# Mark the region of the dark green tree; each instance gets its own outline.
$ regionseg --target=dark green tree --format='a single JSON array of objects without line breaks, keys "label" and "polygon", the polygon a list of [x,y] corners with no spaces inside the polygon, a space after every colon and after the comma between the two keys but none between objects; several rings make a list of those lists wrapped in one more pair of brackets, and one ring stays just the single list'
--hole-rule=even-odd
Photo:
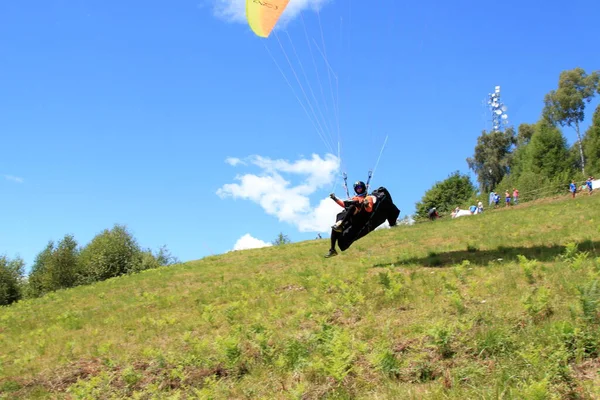
[{"label": "dark green tree", "polygon": [[517,179],[527,170],[524,170],[524,160],[527,156],[527,147],[535,131],[535,124],[521,123],[518,128],[518,133],[516,137],[516,146],[513,150],[510,159],[510,163],[509,167],[510,171],[510,176],[505,176],[497,186],[506,187],[507,185],[512,187],[516,186]]},{"label": "dark green tree", "polygon": [[572,166],[570,161],[569,152],[566,139],[558,128],[543,118],[536,124],[534,133],[527,147],[526,155],[522,161],[524,163],[523,170],[535,173],[550,179],[564,173],[568,174],[572,173]]},{"label": "dark green tree", "polygon": [[599,91],[600,73],[594,72],[589,75],[581,68],[578,67],[571,70],[561,72],[559,79],[558,89],[550,91],[544,98],[544,105],[543,116],[554,124],[559,124],[564,127],[565,126],[574,127],[578,139],[581,168],[583,175],[585,175],[585,161],[583,144],[579,125],[584,119],[585,102],[589,103],[597,91]]},{"label": "dark green tree", "polygon": [[434,207],[440,212],[445,213],[466,202],[475,195],[476,189],[468,175],[461,175],[459,171],[455,171],[454,173],[450,174],[448,178],[443,181],[435,183],[433,187],[426,192],[420,201],[416,203],[416,216],[423,218],[427,217],[428,210]]},{"label": "dark green tree", "polygon": [[588,169],[588,174],[600,174],[600,104],[596,109],[593,116],[592,123],[588,130],[586,132],[583,140]]},{"label": "dark green tree", "polygon": [[510,170],[510,165],[513,147],[516,143],[516,139],[514,129],[509,128],[505,131],[497,131],[487,132],[484,130],[479,138],[478,138],[474,156],[467,158],[467,162],[470,169],[474,171],[477,176],[481,192],[489,192],[497,185]]},{"label": "dark green tree", "polygon": [[4,256],[0,256],[0,306],[8,305],[21,299],[22,295],[21,288],[21,283],[24,273],[24,261],[18,257],[12,260]]}]

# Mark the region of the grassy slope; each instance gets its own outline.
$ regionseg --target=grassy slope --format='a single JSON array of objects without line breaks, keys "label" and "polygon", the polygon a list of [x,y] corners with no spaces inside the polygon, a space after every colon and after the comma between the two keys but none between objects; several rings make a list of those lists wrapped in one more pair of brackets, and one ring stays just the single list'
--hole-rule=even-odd
[{"label": "grassy slope", "polygon": [[[600,278],[600,196],[582,196],[574,200],[565,197],[467,217],[373,232],[334,259],[323,259],[329,239],[231,253],[51,294],[0,309],[0,397],[10,398],[186,398],[352,398],[369,399],[392,398],[596,398],[600,396],[599,359],[600,288],[590,284]],[[578,243],[576,252],[567,243]]]}]

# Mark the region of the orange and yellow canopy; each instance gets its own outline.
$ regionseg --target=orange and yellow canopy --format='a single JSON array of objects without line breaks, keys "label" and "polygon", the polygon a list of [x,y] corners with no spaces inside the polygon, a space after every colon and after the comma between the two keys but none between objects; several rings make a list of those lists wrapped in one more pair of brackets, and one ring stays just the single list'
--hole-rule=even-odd
[{"label": "orange and yellow canopy", "polygon": [[288,4],[290,0],[246,0],[246,15],[249,26],[257,36],[267,38],[271,32]]}]

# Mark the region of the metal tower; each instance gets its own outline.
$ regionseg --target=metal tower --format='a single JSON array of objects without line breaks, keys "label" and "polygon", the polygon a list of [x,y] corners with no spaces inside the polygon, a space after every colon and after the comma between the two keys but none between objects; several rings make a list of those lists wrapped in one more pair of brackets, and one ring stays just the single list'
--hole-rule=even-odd
[{"label": "metal tower", "polygon": [[495,92],[488,94],[488,99],[487,101],[488,107],[492,115],[492,131],[503,131],[508,123],[507,107],[502,103],[500,93],[500,86],[495,86]]}]

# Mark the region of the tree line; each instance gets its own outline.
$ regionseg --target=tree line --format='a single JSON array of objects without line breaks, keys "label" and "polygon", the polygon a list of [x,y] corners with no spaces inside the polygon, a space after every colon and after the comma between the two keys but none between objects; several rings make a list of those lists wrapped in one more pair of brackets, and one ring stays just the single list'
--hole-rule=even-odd
[{"label": "tree line", "polygon": [[[479,200],[485,202],[492,190],[501,193],[519,188],[521,202],[564,192],[573,179],[579,184],[590,176],[600,175],[600,105],[594,110],[591,126],[581,135],[580,126],[585,116],[585,107],[600,91],[600,70],[587,74],[584,69],[578,67],[560,73],[558,87],[544,95],[542,111],[537,122],[520,124],[516,131],[513,126],[503,130],[483,131],[477,140],[473,156],[466,159],[468,167],[477,175],[477,188],[468,175],[455,171],[443,181],[435,183],[416,204],[416,218],[426,218],[428,210],[433,207],[444,214],[458,206],[465,208]],[[561,128],[574,128],[578,140],[570,147]]]},{"label": "tree line", "polygon": [[154,252],[150,249],[143,249],[124,225],[115,224],[112,229],[106,229],[97,235],[85,246],[80,246],[72,235],[66,235],[56,243],[49,241],[45,248],[37,254],[29,274],[25,275],[25,262],[19,257],[12,259],[0,255],[0,306],[10,304],[21,299],[39,297],[49,292],[97,282],[123,275],[174,264],[179,262],[164,245]]}]

